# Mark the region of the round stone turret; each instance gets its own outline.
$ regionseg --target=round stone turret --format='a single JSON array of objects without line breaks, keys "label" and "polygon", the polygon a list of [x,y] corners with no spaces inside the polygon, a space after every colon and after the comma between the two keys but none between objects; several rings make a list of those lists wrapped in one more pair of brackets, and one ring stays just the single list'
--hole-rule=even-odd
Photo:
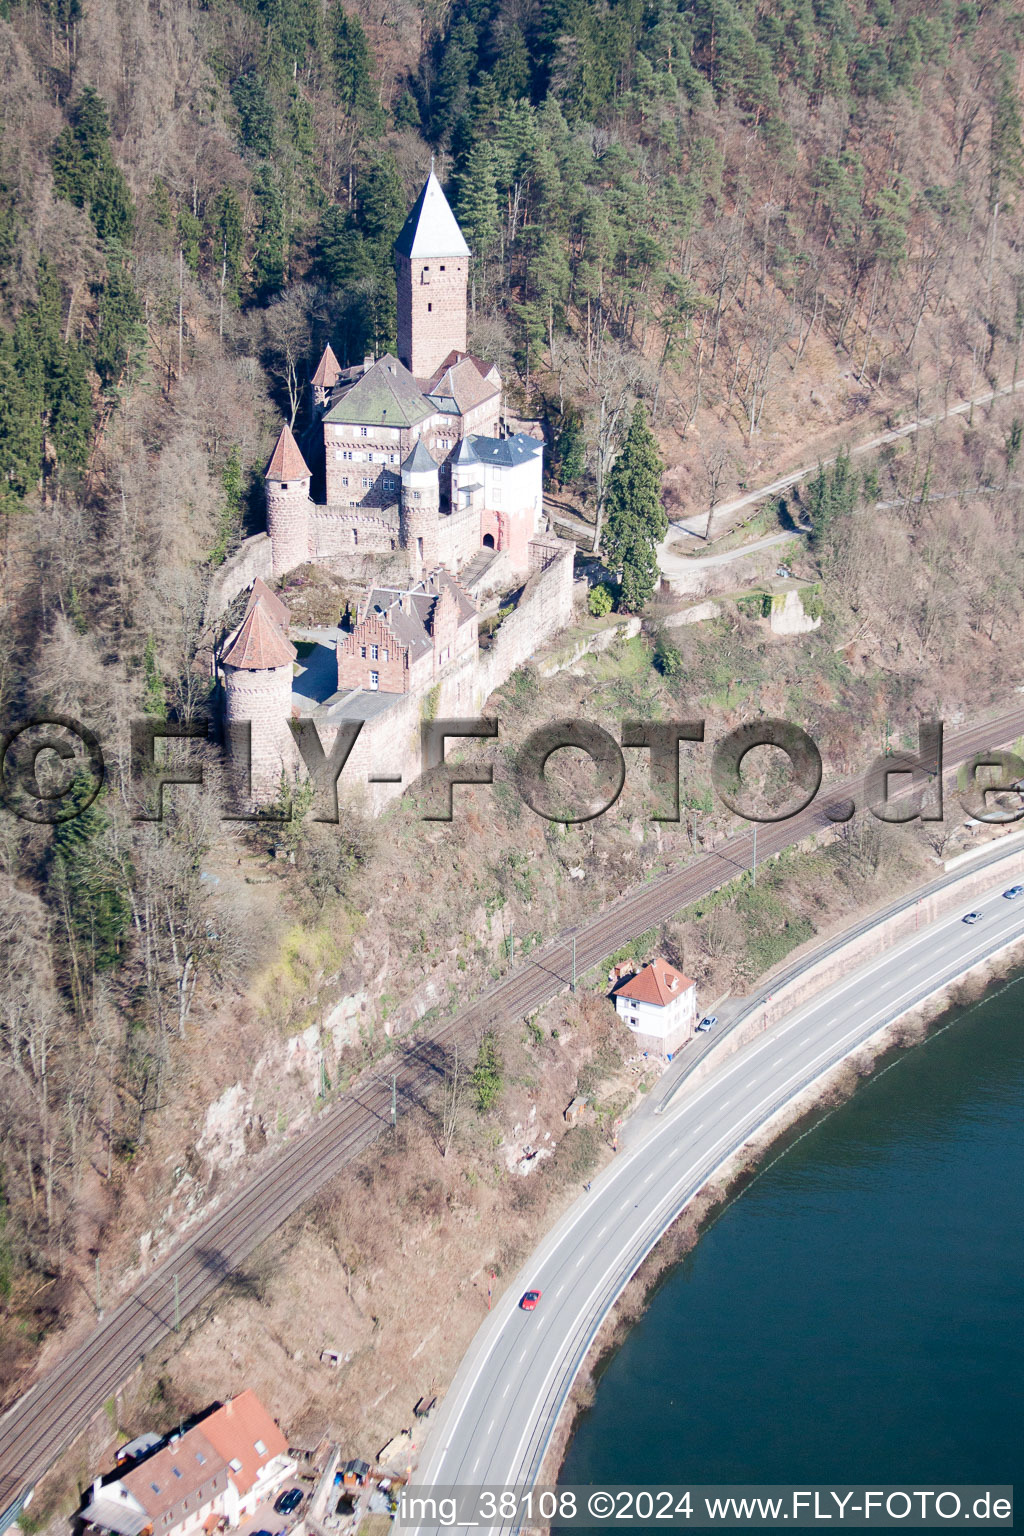
[{"label": "round stone turret", "polygon": [[268,529],[272,547],[273,576],[279,577],[309,560],[311,554],[310,535],[310,487],[311,475],[287,422],[283,427],[266,472],[265,481]]},{"label": "round stone turret", "polygon": [[293,662],[298,654],[270,613],[269,605],[261,598],[252,603],[240,628],[229,638],[220,658],[225,690],[225,714],[229,742],[236,746],[230,728],[238,722],[250,722],[250,793],[252,801],[260,804],[274,799],[280,786],[282,774],[293,776],[299,757],[288,725],[292,707]]},{"label": "round stone turret", "polygon": [[400,539],[403,547],[408,551],[412,578],[418,580],[439,564],[439,537],[440,493],[438,466],[422,442],[418,441],[401,467]]}]

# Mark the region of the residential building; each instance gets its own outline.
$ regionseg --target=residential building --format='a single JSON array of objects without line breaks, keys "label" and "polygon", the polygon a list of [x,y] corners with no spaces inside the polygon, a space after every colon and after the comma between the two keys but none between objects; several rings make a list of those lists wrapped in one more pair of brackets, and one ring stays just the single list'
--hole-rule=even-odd
[{"label": "residential building", "polygon": [[639,1050],[671,1060],[676,1050],[694,1035],[697,1019],[696,983],[660,958],[656,959],[615,987],[614,996],[616,1011],[632,1032]]},{"label": "residential building", "polygon": [[275,1492],[296,1469],[283,1434],[255,1394],[248,1389],[212,1412],[184,1434],[171,1436],[167,1443],[106,1483],[96,1482],[82,1517],[88,1529],[111,1536],[197,1536],[222,1524],[235,1527]]}]

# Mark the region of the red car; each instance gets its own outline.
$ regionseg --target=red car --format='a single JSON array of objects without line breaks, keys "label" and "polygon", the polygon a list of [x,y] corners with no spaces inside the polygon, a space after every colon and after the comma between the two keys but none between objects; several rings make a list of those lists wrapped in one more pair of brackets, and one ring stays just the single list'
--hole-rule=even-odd
[{"label": "red car", "polygon": [[519,1305],[522,1310],[527,1311],[534,1311],[543,1293],[539,1290],[531,1289],[524,1293]]}]

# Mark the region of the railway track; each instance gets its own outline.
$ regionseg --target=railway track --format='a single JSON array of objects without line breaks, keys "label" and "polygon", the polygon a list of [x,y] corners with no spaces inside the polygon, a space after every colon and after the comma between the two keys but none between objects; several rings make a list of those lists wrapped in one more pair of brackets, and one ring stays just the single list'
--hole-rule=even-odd
[{"label": "railway track", "polygon": [[[214,1212],[93,1329],[92,1333],[30,1388],[0,1420],[0,1514],[57,1459],[144,1358],[186,1316],[210,1297],[265,1239],[391,1125],[391,1082],[367,1075],[341,1101],[322,1112],[311,1129],[281,1153]],[[424,1102],[442,1072],[446,1048],[457,1041],[469,1043],[500,1020],[527,1014],[570,984],[574,936],[576,967],[581,974],[638,935],[750,868],[753,837],[744,832],[683,868],[671,870],[622,895],[592,919],[553,941],[452,1019],[401,1048],[394,1063],[397,1104],[404,1111]],[[765,859],[834,824],[825,815],[824,802],[857,796],[860,779],[834,784],[796,817],[758,829],[758,853]],[[946,738],[945,770],[952,770],[978,752],[1005,745],[1024,733],[1024,706]]]}]

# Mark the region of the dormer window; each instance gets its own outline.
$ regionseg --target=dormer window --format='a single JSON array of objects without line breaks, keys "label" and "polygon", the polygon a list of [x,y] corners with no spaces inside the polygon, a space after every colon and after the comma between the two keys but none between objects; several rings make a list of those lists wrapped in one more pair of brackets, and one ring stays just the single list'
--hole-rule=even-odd
[{"label": "dormer window", "polygon": [[265,1444],[261,1439],[257,1439],[254,1443],[254,1448],[260,1456],[265,1456],[267,1453],[267,1448]]},{"label": "dormer window", "polygon": [[237,1474],[243,1470],[242,1463],[238,1458],[233,1458],[229,1463],[230,1469]]}]

